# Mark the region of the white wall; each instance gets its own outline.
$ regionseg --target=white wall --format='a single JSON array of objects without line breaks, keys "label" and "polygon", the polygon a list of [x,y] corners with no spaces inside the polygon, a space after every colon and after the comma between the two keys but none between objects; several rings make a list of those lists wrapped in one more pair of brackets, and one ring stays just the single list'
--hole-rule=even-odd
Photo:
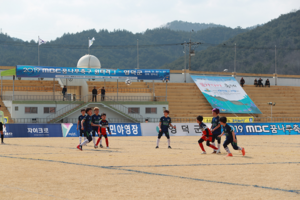
[{"label": "white wall", "polygon": [[[57,111],[69,105],[67,104],[12,104],[12,108],[11,117],[14,118],[46,118],[52,113],[44,113],[44,107],[56,107],[56,111]],[[25,115],[25,107],[38,107],[38,113],[36,114],[32,114],[26,113]],[[18,107],[18,111],[15,110],[16,105]]]}]

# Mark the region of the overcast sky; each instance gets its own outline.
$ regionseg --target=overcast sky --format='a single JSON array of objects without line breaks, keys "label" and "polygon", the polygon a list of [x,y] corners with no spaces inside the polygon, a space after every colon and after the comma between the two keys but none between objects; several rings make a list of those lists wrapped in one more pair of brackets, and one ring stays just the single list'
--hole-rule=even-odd
[{"label": "overcast sky", "polygon": [[112,32],[115,29],[124,29],[134,32],[142,32],[148,29],[152,29],[175,20],[179,20],[191,22],[220,24],[234,28],[240,26],[244,28],[258,24],[265,23],[293,10],[300,8],[300,0],[0,0],[0,29],[8,35],[26,40],[37,39],[38,35],[44,40],[52,40],[63,35],[63,33],[74,33],[89,29],[107,29]]}]

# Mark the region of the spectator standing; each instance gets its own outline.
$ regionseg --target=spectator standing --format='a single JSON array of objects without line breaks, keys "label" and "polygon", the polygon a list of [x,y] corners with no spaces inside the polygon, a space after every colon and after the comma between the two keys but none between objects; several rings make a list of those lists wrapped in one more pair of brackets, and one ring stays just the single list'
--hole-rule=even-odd
[{"label": "spectator standing", "polygon": [[254,85],[257,87],[258,86],[258,82],[256,78],[254,81]]},{"label": "spectator standing", "polygon": [[105,101],[105,89],[106,88],[102,87],[101,92],[101,101]]},{"label": "spectator standing", "polygon": [[62,90],[63,97],[63,101],[64,101],[66,93],[67,93],[67,87],[65,85],[64,88]]},{"label": "spectator standing", "polygon": [[242,88],[245,83],[245,79],[244,81],[243,76],[240,81],[240,86],[241,84]]},{"label": "spectator standing", "polygon": [[270,87],[270,82],[268,78],[265,83],[265,87],[268,87],[266,86]]},{"label": "spectator standing", "polygon": [[94,98],[96,103],[97,101],[97,96],[98,92],[96,88],[96,85],[92,91],[92,102],[94,102]]}]

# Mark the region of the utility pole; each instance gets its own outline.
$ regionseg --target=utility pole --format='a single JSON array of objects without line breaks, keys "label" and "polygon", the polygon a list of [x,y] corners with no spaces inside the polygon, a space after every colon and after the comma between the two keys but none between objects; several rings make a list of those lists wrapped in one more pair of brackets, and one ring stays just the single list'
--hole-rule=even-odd
[{"label": "utility pole", "polygon": [[276,49],[276,44],[275,46],[275,85],[277,85],[277,65],[276,60],[277,62]]},{"label": "utility pole", "polygon": [[185,57],[184,62],[184,73],[185,77],[184,81],[186,84],[186,40],[184,43],[184,59]]},{"label": "utility pole", "polygon": [[234,78],[236,75],[236,42],[235,44],[235,52],[234,65]]},{"label": "utility pole", "polygon": [[139,42],[137,38],[137,69],[139,69]]},{"label": "utility pole", "polygon": [[191,40],[190,38],[189,45],[189,70],[191,70]]}]

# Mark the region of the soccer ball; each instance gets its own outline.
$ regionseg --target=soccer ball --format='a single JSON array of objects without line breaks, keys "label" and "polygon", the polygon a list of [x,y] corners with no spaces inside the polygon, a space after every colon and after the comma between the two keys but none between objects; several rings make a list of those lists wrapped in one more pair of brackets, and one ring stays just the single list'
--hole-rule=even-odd
[{"label": "soccer ball", "polygon": [[131,86],[131,82],[132,83],[130,79],[126,79],[125,82],[125,84],[129,86],[130,84]]}]

